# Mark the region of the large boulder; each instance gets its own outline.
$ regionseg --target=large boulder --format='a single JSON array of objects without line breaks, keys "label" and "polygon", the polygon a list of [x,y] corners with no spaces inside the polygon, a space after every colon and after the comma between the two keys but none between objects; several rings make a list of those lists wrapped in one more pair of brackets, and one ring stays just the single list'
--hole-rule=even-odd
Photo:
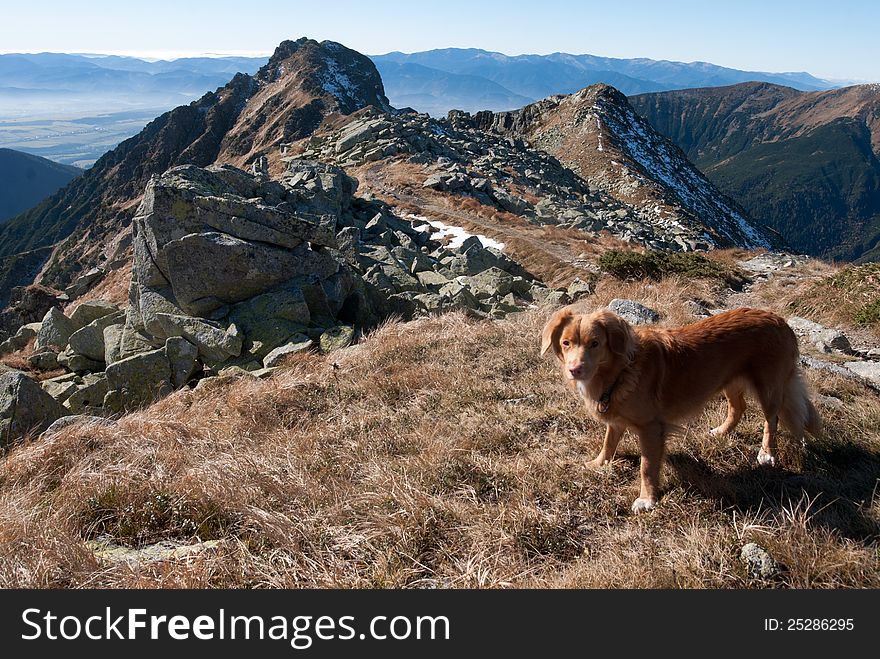
[{"label": "large boulder", "polygon": [[72,353],[85,356],[94,361],[101,362],[105,360],[104,328],[99,324],[101,319],[89,324],[76,331],[69,337],[68,348]]},{"label": "large boulder", "polygon": [[171,367],[164,346],[163,348],[129,357],[107,366],[106,375],[110,390],[107,395],[115,393],[111,398],[114,402],[112,411],[130,410],[147,405],[173,391]]},{"label": "large boulder", "polygon": [[43,319],[36,340],[35,347],[38,349],[50,347],[54,347],[61,349],[67,346],[71,334],[77,329],[73,322],[62,311],[56,307],[51,307]]},{"label": "large boulder", "polygon": [[6,447],[31,432],[41,432],[57,419],[66,414],[66,409],[50,395],[42,389],[38,383],[21,373],[15,372],[0,373],[0,448]]},{"label": "large boulder", "polygon": [[70,314],[70,319],[75,328],[82,328],[98,319],[118,312],[118,308],[111,303],[100,300],[81,302]]},{"label": "large boulder", "polygon": [[80,414],[100,408],[103,404],[104,399],[109,390],[108,380],[105,374],[92,374],[84,377],[82,386],[79,386],[76,391],[71,393],[66,399],[63,404],[72,414]]}]

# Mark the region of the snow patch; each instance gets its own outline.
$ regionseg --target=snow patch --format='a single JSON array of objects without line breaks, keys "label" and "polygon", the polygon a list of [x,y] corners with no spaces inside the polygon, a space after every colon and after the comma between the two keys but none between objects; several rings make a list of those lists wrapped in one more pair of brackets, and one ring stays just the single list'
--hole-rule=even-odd
[{"label": "snow patch", "polygon": [[432,239],[441,240],[448,236],[452,238],[448,244],[449,248],[455,248],[460,247],[467,238],[475,235],[480,241],[484,247],[491,247],[503,251],[505,244],[482,234],[473,234],[460,227],[448,224],[422,216],[413,214],[410,214],[405,217],[412,219],[421,220],[438,230],[432,234]]},{"label": "snow patch", "polygon": [[337,97],[343,97],[354,98],[356,88],[349,78],[339,67],[336,61],[331,59],[326,59],[326,71],[323,77],[322,84],[324,91]]}]

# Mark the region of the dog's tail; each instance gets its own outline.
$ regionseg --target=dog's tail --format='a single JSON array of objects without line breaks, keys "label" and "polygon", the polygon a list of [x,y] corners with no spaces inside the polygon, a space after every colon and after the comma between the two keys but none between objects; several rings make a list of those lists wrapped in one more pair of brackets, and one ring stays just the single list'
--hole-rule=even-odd
[{"label": "dog's tail", "polygon": [[808,389],[799,368],[795,368],[786,384],[779,418],[789,431],[797,438],[803,439],[805,431],[816,438],[822,434],[822,420],[810,398]]}]

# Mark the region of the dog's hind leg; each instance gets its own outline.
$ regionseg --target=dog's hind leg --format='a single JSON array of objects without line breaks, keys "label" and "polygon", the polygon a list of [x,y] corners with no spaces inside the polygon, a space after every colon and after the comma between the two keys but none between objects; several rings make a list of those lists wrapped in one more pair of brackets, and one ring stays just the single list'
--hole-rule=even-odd
[{"label": "dog's hind leg", "polygon": [[600,467],[611,462],[613,458],[620,440],[626,429],[610,425],[607,425],[603,446],[599,454],[590,464],[592,467]]},{"label": "dog's hind leg", "polygon": [[724,394],[727,400],[728,406],[727,416],[722,424],[717,427],[710,430],[709,433],[714,436],[719,436],[724,435],[732,431],[740,421],[746,409],[746,403],[742,386],[731,384],[724,388]]}]

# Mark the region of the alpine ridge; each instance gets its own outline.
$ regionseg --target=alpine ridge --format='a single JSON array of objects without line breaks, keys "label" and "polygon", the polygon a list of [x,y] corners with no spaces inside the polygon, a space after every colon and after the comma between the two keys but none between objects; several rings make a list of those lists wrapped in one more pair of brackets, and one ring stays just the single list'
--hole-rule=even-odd
[{"label": "alpine ridge", "polygon": [[696,248],[736,246],[749,247],[777,247],[782,244],[780,237],[765,227],[755,224],[741,206],[721,193],[688,160],[685,154],[670,141],[659,134],[633,110],[624,95],[612,87],[600,83],[568,96],[553,96],[513,112],[480,112],[474,118],[474,124],[480,128],[528,139],[540,148],[554,155],[585,179],[632,209],[635,215],[650,223],[692,228],[702,232],[703,242],[691,246]]},{"label": "alpine ridge", "polygon": [[[181,106],[161,115],[140,132],[100,158],[89,171],[32,209],[12,219],[0,229],[0,303],[5,304],[11,287],[27,283],[33,278],[35,261],[44,283],[65,287],[76,274],[107,266],[129,247],[130,239],[124,236],[148,180],[173,166],[187,164],[206,166],[218,160],[234,164],[245,164],[275,150],[279,143],[307,136],[329,113],[348,113],[371,104],[390,111],[378,72],[369,59],[339,44],[303,39],[282,42],[266,65],[254,76],[237,73],[227,85],[185,106]],[[36,254],[29,269],[13,266],[21,263],[21,254]]]},{"label": "alpine ridge", "polygon": [[720,247],[770,247],[782,244],[778,237],[753,222],[691,166],[681,152],[635,113],[620,92],[606,85],[595,85],[570,96],[554,96],[511,113],[454,113],[440,121],[407,110],[397,111],[389,104],[379,72],[370,59],[339,44],[302,39],[282,42],[267,63],[253,76],[238,73],[226,86],[158,117],[141,132],[101,158],[87,173],[36,207],[10,221],[0,232],[0,302],[4,303],[12,287],[36,282],[80,295],[113,271],[127,268],[131,261],[131,221],[149,180],[175,166],[226,164],[274,178],[284,173],[291,159],[306,156],[340,165],[365,180],[364,190],[376,190],[377,173],[399,170],[401,163],[410,163],[402,178],[456,199],[472,197],[538,225],[551,224],[577,229],[593,236],[600,232],[654,249],[690,251]]}]

